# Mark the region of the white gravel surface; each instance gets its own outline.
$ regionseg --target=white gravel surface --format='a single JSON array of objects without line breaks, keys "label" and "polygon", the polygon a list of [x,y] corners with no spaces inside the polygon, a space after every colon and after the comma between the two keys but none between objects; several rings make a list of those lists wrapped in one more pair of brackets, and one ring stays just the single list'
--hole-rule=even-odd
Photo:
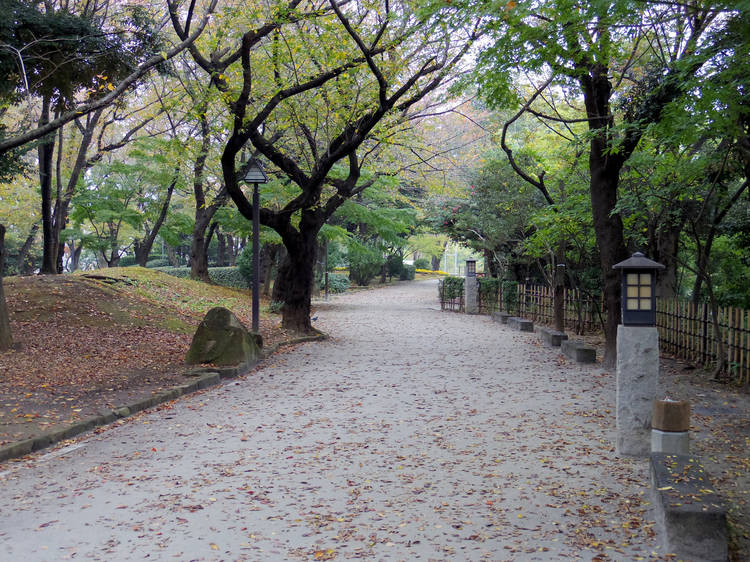
[{"label": "white gravel surface", "polygon": [[631,560],[661,556],[651,523],[646,461],[614,457],[615,374],[568,362],[555,350],[542,346],[535,335],[511,331],[487,318],[439,311],[436,282],[417,282],[339,296],[318,305],[316,326],[332,336],[327,342],[304,344],[273,356],[250,375],[184,398],[47,453],[0,467],[0,551],[2,560],[349,560]]}]

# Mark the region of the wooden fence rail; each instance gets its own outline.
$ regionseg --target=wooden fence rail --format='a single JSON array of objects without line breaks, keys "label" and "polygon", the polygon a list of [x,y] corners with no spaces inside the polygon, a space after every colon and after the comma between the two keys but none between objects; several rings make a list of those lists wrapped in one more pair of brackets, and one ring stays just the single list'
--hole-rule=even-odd
[{"label": "wooden fence rail", "polygon": [[[657,299],[657,314],[656,318],[661,351],[702,367],[709,368],[716,363],[718,356],[718,343],[714,334],[713,319],[710,308],[707,304],[697,304],[681,299]],[[743,384],[750,384],[750,311],[732,307],[719,308],[719,320],[721,336],[726,349],[727,364],[723,372]],[[512,314],[527,318],[537,323],[551,325],[554,320],[554,308],[553,289],[547,286],[519,284],[513,288],[515,294],[505,295],[500,294],[491,302],[483,303],[480,293],[479,313],[489,314],[498,308],[497,303],[505,303],[502,309]],[[601,330],[604,317],[601,299],[583,295],[577,290],[565,289],[565,329],[578,334]],[[441,305],[443,309],[463,311],[463,292],[458,296],[444,300],[441,292]]]}]

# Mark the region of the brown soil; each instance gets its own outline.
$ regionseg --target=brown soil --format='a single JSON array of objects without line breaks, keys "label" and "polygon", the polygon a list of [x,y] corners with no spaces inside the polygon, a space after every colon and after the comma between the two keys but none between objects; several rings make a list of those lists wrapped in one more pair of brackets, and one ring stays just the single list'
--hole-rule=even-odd
[{"label": "brown soil", "polygon": [[[227,306],[249,327],[251,319],[250,299],[247,291],[232,290],[174,278],[137,268],[129,268],[88,275],[37,276],[5,279],[5,287],[14,343],[13,349],[0,355],[0,445],[25,439],[46,431],[149,396],[153,393],[186,382],[184,358],[195,329],[207,310],[214,306]],[[267,348],[290,337],[279,326],[279,315],[261,314],[261,333]]]}]

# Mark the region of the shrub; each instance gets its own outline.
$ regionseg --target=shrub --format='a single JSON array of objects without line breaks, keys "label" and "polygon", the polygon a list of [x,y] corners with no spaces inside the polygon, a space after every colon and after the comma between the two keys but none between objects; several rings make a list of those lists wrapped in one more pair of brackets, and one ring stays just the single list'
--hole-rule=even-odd
[{"label": "shrub", "polygon": [[361,286],[367,285],[381,270],[384,260],[380,252],[374,248],[355,243],[352,243],[349,248],[349,261],[350,279]]},{"label": "shrub", "polygon": [[135,266],[136,264],[136,260],[135,256],[125,255],[127,256],[122,256],[119,261],[119,267],[128,267]]},{"label": "shrub", "polygon": [[458,298],[462,296],[464,291],[464,281],[463,277],[455,277],[449,276],[444,278],[443,283],[443,300],[445,301]]},{"label": "shrub", "polygon": [[503,309],[508,312],[514,311],[518,312],[518,284],[516,281],[506,280],[502,280],[502,293]]},{"label": "shrub", "polygon": [[175,277],[182,278],[190,278],[190,268],[186,267],[157,266],[152,269],[154,269]]},{"label": "shrub", "polygon": [[388,256],[386,262],[387,272],[390,277],[400,277],[404,268],[403,260],[402,256],[397,254],[393,254]]},{"label": "shrub", "polygon": [[[329,293],[337,294],[345,292],[350,286],[350,280],[346,275],[333,273],[329,273],[328,278]],[[320,285],[321,291],[325,286],[325,279],[322,279]]]},{"label": "shrub", "polygon": [[246,282],[246,288],[252,285],[253,266],[253,258],[252,245],[247,243],[244,247],[237,258],[236,263],[241,275],[242,275]]},{"label": "shrub", "polygon": [[[213,267],[208,269],[209,276],[212,282],[220,286],[243,289],[247,289],[249,286],[244,277],[240,272],[238,267]],[[175,277],[182,278],[190,278],[191,269],[188,267],[159,267],[154,269]]]},{"label": "shrub", "polygon": [[284,301],[271,301],[268,306],[268,311],[273,314],[277,314],[280,313],[284,305]]},{"label": "shrub", "polygon": [[417,269],[431,270],[431,261],[427,258],[419,258],[415,260],[413,265]]},{"label": "shrub", "polygon": [[415,267],[411,265],[405,264],[402,268],[400,275],[400,280],[414,280],[416,271]]},{"label": "shrub", "polygon": [[[170,263],[168,259],[162,258],[158,258],[147,261],[146,266],[148,268],[157,268],[170,267]],[[135,264],[135,258],[133,258],[133,264]],[[121,266],[122,264],[122,258],[121,260]]]},{"label": "shrub", "polygon": [[498,306],[498,294],[500,286],[500,280],[497,278],[479,278],[479,286],[480,300],[485,310],[496,310]]},{"label": "shrub", "polygon": [[252,283],[248,283],[245,277],[241,272],[239,267],[213,267],[208,269],[209,276],[212,282],[218,285],[231,288],[246,289],[250,287]]}]

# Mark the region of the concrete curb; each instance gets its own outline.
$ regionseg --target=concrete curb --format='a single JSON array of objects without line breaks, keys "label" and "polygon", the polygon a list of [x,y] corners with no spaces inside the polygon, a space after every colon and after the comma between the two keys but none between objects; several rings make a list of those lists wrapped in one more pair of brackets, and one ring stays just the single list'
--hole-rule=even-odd
[{"label": "concrete curb", "polygon": [[194,377],[191,381],[141,399],[129,404],[120,406],[111,410],[107,409],[100,411],[98,415],[92,416],[67,426],[45,432],[35,437],[0,447],[0,462],[27,455],[94,429],[133,415],[142,411],[203,389],[217,385],[224,379],[231,379],[249,373],[251,369],[285,346],[328,339],[327,334],[321,334],[301,337],[279,343],[267,350],[263,350],[259,359],[247,364],[230,367],[199,367],[185,372],[186,377]]}]

